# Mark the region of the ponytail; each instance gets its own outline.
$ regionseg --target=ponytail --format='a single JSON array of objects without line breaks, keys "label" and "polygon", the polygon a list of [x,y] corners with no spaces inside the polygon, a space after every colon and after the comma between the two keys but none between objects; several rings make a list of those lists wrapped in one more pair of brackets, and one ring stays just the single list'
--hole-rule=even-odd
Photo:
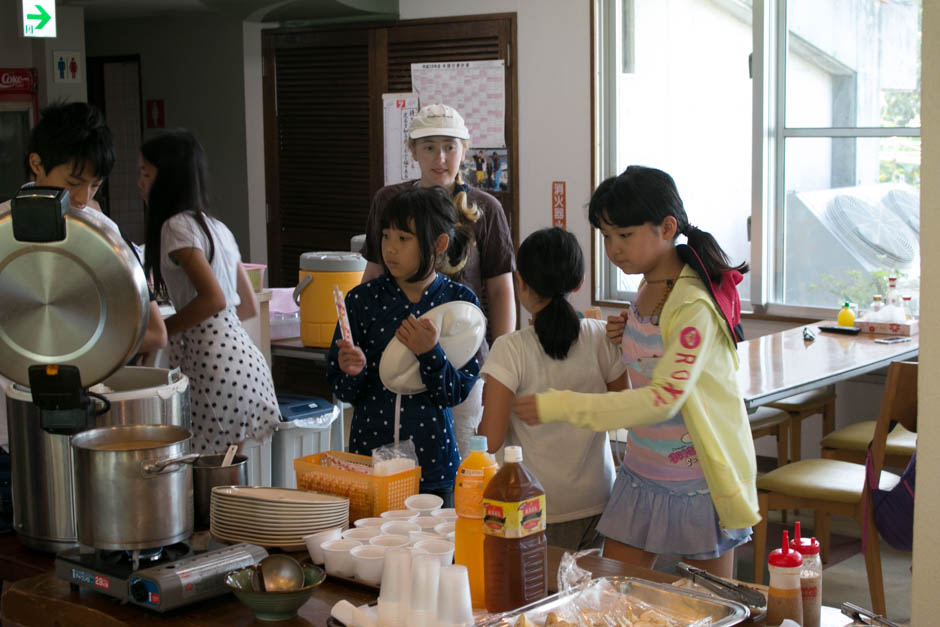
[{"label": "ponytail", "polygon": [[459,219],[455,226],[447,249],[441,256],[437,264],[437,270],[450,277],[456,276],[465,266],[472,246],[475,245],[475,236],[470,225]]},{"label": "ponytail", "polygon": [[528,236],[519,247],[517,258],[518,271],[523,282],[539,296],[551,300],[534,315],[534,328],[542,348],[549,357],[559,360],[564,359],[580,334],[580,317],[565,297],[580,286],[584,276],[584,264],[582,251],[574,235],[557,227],[540,229]]},{"label": "ponytail", "polygon": [[686,235],[689,247],[693,249],[699,257],[709,278],[713,283],[720,284],[723,275],[731,270],[736,270],[742,274],[749,272],[749,263],[743,262],[737,266],[732,266],[730,260],[713,235],[688,223],[682,233]]}]

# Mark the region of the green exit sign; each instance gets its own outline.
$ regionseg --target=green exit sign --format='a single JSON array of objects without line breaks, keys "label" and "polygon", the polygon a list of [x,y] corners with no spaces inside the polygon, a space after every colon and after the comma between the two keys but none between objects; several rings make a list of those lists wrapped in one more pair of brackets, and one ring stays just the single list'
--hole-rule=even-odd
[{"label": "green exit sign", "polygon": [[52,38],[56,37],[56,13],[55,0],[22,0],[23,32],[23,37],[41,37]]}]

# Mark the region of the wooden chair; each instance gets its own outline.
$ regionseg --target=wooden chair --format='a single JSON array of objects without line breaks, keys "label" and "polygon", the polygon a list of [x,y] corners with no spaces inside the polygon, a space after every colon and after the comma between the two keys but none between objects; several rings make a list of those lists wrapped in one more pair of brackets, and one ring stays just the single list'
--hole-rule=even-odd
[{"label": "wooden chair", "polygon": [[[821,457],[859,463],[865,462],[869,444],[873,439],[877,421],[871,420],[857,423],[835,430],[821,440]],[[898,424],[887,436],[884,465],[893,468],[905,468],[913,455],[918,435],[906,429],[902,424]]]},{"label": "wooden chair", "polygon": [[[761,522],[754,527],[754,581],[762,583],[767,541],[767,512],[771,510],[810,509],[815,511],[815,535],[820,542],[822,562],[828,562],[830,516],[835,514],[853,517],[859,524],[865,546],[865,561],[873,610],[885,616],[885,601],[878,533],[874,525],[869,491],[865,479],[865,465],[830,459],[809,459],[790,463],[758,478],[757,483]],[[917,364],[910,362],[894,362],[889,366],[872,444],[873,469],[879,479],[879,487],[884,490],[893,488],[901,479],[896,475],[882,471],[889,425],[893,418],[910,430],[916,432],[917,394]]]},{"label": "wooden chair", "polygon": [[777,463],[778,467],[785,465],[788,461],[788,445],[790,417],[787,412],[768,407],[759,407],[756,411],[748,415],[752,437],[755,439],[766,436],[775,436],[777,446]]},{"label": "wooden chair", "polygon": [[836,397],[834,386],[830,386],[792,396],[785,399],[768,404],[767,406],[785,411],[790,415],[790,461],[799,461],[801,457],[801,424],[804,419],[817,414],[822,414],[822,435],[824,436],[832,432],[835,427],[835,403]]}]

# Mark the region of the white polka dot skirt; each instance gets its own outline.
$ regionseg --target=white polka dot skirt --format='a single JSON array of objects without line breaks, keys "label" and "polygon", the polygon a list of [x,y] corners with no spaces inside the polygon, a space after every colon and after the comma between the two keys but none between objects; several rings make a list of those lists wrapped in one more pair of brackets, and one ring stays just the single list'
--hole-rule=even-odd
[{"label": "white polka dot skirt", "polygon": [[270,370],[262,354],[244,329],[233,308],[229,307],[200,324],[170,339],[170,364],[180,367],[190,380],[189,388],[193,438],[191,451],[202,454],[222,454],[230,444],[238,444],[247,439],[262,439],[272,434],[281,418]]}]

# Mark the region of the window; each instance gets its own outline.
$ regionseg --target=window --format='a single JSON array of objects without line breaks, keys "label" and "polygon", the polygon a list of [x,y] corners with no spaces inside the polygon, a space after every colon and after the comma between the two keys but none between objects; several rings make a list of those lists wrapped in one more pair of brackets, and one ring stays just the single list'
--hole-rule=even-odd
[{"label": "window", "polygon": [[[748,260],[753,268],[739,288],[744,307],[772,313],[825,317],[846,298],[865,307],[873,295],[885,291],[887,275],[898,274],[902,291],[915,295],[919,284],[920,70],[920,0],[864,0],[842,3],[820,3],[813,0],[598,0],[599,179],[608,177],[635,163],[658,167],[673,175],[693,224],[713,233],[735,263]],[[628,301],[640,277],[627,277],[607,261],[598,240],[596,264],[595,298],[600,301]]]}]

